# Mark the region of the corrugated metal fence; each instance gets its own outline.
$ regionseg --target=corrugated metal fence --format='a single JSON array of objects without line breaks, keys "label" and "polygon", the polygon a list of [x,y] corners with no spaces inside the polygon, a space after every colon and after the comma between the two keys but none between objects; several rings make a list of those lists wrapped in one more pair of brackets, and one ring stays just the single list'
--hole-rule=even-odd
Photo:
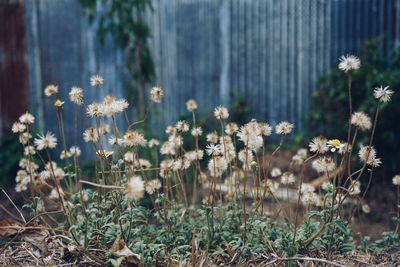
[{"label": "corrugated metal fence", "polygon": [[[154,12],[147,17],[153,34],[150,44],[156,67],[157,83],[165,89],[166,97],[152,123],[160,129],[177,120],[185,111],[185,101],[194,97],[206,111],[222,103],[228,106],[238,95],[246,98],[255,118],[275,124],[281,120],[287,120],[297,123],[298,129],[302,128],[301,118],[306,114],[312,93],[316,88],[316,79],[337,63],[338,56],[348,53],[358,54],[363,42],[383,34],[382,50],[387,51],[393,47],[399,39],[400,29],[400,0],[153,0]],[[51,101],[43,97],[43,88],[50,83],[58,84],[65,99],[71,86],[77,85],[85,88],[86,99],[99,99],[99,92],[89,87],[89,76],[98,72],[106,78],[106,89],[119,96],[124,96],[124,57],[109,38],[104,47],[99,44],[94,26],[89,24],[77,0],[24,0],[27,40],[26,58],[29,68],[29,88],[32,108],[38,117],[40,129],[55,129],[56,125]],[[85,119],[74,123],[74,112],[68,112],[65,118],[81,131],[86,125]],[[69,137],[75,127],[67,127]]]}]

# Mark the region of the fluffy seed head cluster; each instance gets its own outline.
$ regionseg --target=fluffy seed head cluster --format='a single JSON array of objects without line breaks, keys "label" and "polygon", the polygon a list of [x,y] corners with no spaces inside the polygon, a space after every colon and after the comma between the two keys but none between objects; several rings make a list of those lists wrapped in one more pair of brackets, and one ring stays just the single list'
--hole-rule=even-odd
[{"label": "fluffy seed head cluster", "polygon": [[225,128],[225,133],[229,135],[232,135],[237,132],[239,128],[237,124],[232,122],[230,123],[228,123]]},{"label": "fluffy seed head cluster", "polygon": [[46,86],[44,90],[44,94],[48,97],[52,96],[53,95],[58,93],[58,87],[52,84],[47,86]]},{"label": "fluffy seed head cluster", "polygon": [[279,177],[281,174],[282,176],[282,172],[280,168],[274,167],[271,171],[271,176],[275,178],[275,177]]},{"label": "fluffy seed head cluster", "polygon": [[329,147],[326,145],[328,141],[325,137],[320,136],[318,137],[314,137],[310,143],[309,144],[310,151],[319,154],[323,154],[329,151]]},{"label": "fluffy seed head cluster", "polygon": [[160,142],[156,139],[151,139],[150,141],[149,139],[148,146],[150,148],[151,148],[159,146]]},{"label": "fluffy seed head cluster", "polygon": [[392,94],[393,96],[394,91],[389,89],[389,86],[387,86],[385,87],[381,86],[374,89],[374,97],[380,101],[385,103],[390,101],[391,99]]},{"label": "fluffy seed head cluster", "polygon": [[151,195],[155,193],[156,191],[160,189],[162,185],[161,184],[160,180],[156,179],[155,179],[148,181],[145,186],[146,192]]},{"label": "fluffy seed head cluster", "polygon": [[289,172],[286,172],[282,174],[281,179],[281,184],[286,185],[294,184],[296,180],[296,178],[293,174]]},{"label": "fluffy seed head cluster", "polygon": [[320,157],[318,158],[312,162],[312,166],[317,172],[321,173],[332,172],[336,167],[334,162],[332,158],[330,157]]},{"label": "fluffy seed head cluster", "polygon": [[366,113],[362,112],[355,112],[351,117],[351,124],[355,126],[361,130],[362,131],[366,131],[371,129],[372,125],[371,119]]},{"label": "fluffy seed head cluster", "polygon": [[104,81],[103,77],[99,75],[93,75],[92,77],[91,75],[90,82],[91,86],[97,87],[101,87],[99,86],[103,85]]},{"label": "fluffy seed head cluster", "polygon": [[202,135],[203,131],[202,131],[201,127],[196,127],[192,129],[191,132],[192,136],[193,136],[197,137]]},{"label": "fluffy seed head cluster", "polygon": [[248,123],[241,127],[237,134],[238,139],[243,142],[246,147],[254,151],[255,151],[262,147],[264,143],[262,135],[262,130],[259,123],[255,120],[253,119]]},{"label": "fluffy seed head cluster", "polygon": [[93,102],[92,104],[88,105],[86,112],[89,117],[111,117],[116,115],[122,112],[126,109],[127,109],[129,105],[127,101],[125,99],[121,99],[117,100],[114,96],[110,95],[109,95],[104,98],[104,99],[102,103]]},{"label": "fluffy seed head cluster", "polygon": [[40,135],[39,133],[38,138],[36,138],[34,139],[34,143],[37,149],[37,150],[50,149],[55,148],[57,145],[57,138],[51,132],[47,132],[46,135]]},{"label": "fluffy seed head cluster", "polygon": [[377,153],[373,146],[361,146],[361,147],[358,153],[360,160],[368,165],[375,167],[379,167],[381,163],[381,160],[378,158],[376,158]]},{"label": "fluffy seed head cluster", "polygon": [[13,129],[11,129],[13,133],[23,133],[26,129],[26,125],[19,122],[15,122],[14,124],[13,122],[12,128]]},{"label": "fluffy seed head cluster", "polygon": [[150,98],[153,102],[157,103],[161,103],[161,100],[164,96],[164,92],[162,88],[160,87],[152,87],[151,91],[150,92]]},{"label": "fluffy seed head cluster", "polygon": [[217,156],[209,160],[208,167],[209,173],[210,171],[211,176],[215,177],[219,177],[227,170],[228,166],[228,162],[223,158],[225,157]]},{"label": "fluffy seed head cluster", "polygon": [[214,109],[214,114],[215,118],[219,119],[220,120],[224,120],[228,119],[229,115],[229,113],[227,109],[228,108],[226,108],[222,106],[219,106]]},{"label": "fluffy seed head cluster", "polygon": [[348,55],[344,56],[345,55],[341,56],[339,60],[340,62],[338,68],[339,66],[339,69],[345,72],[356,70],[357,70],[360,68],[361,64],[360,59],[357,57],[353,55]]},{"label": "fluffy seed head cluster", "polygon": [[124,144],[129,147],[144,146],[145,146],[147,141],[145,139],[143,134],[137,131],[131,130],[130,130],[126,132],[123,138],[124,140]]},{"label": "fluffy seed head cluster", "polygon": [[186,103],[186,107],[189,112],[192,112],[197,109],[197,104],[195,100],[193,99],[189,99]]},{"label": "fluffy seed head cluster", "polygon": [[144,183],[141,177],[139,176],[132,176],[128,181],[126,187],[126,193],[128,198],[132,200],[137,201],[141,199],[144,195],[144,192],[145,188]]},{"label": "fluffy seed head cluster", "polygon": [[221,154],[223,150],[222,146],[219,144],[210,144],[206,146],[206,151],[208,155],[213,156],[217,156]]},{"label": "fluffy seed head cluster", "polygon": [[83,103],[83,90],[81,88],[77,87],[72,87],[70,92],[69,93],[69,98],[71,101],[72,102],[78,105],[82,105]]},{"label": "fluffy seed head cluster", "polygon": [[400,175],[395,175],[392,179],[392,183],[395,185],[400,186]]},{"label": "fluffy seed head cluster", "polygon": [[291,133],[294,127],[294,125],[286,121],[282,121],[284,122],[281,122],[277,125],[276,126],[275,130],[277,134],[282,135],[286,135]]},{"label": "fluffy seed head cluster", "polygon": [[24,124],[33,124],[35,120],[35,117],[33,115],[28,112],[25,113],[19,117],[19,121]]}]

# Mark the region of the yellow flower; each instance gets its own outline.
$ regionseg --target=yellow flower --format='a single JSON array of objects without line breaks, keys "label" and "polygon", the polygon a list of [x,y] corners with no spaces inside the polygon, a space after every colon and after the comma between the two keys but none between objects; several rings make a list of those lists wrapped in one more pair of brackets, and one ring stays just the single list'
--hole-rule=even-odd
[{"label": "yellow flower", "polygon": [[57,99],[54,104],[54,106],[58,107],[62,107],[62,106],[65,102],[58,99]]},{"label": "yellow flower", "polygon": [[112,155],[113,155],[114,152],[112,151],[105,151],[99,150],[96,152],[99,156],[103,156],[107,158]]},{"label": "yellow flower", "polygon": [[250,167],[253,168],[257,168],[258,166],[257,162],[256,161],[252,161],[250,164]]},{"label": "yellow flower", "polygon": [[327,143],[327,145],[330,149],[331,152],[335,152],[338,149],[340,149],[344,147],[344,143],[343,145],[338,139],[332,139],[334,140],[329,140]]}]

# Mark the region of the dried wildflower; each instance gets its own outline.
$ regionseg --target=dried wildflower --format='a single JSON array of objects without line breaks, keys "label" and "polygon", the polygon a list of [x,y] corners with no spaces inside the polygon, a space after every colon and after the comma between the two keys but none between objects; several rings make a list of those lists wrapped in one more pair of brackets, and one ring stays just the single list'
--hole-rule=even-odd
[{"label": "dried wildflower", "polygon": [[151,139],[150,141],[149,139],[148,146],[149,148],[153,148],[154,147],[159,146],[160,143],[159,142],[157,139]]},{"label": "dried wildflower", "polygon": [[312,166],[317,172],[321,173],[328,172],[332,172],[336,167],[334,162],[332,158],[330,157],[319,157],[319,158],[315,160],[312,162]]},{"label": "dried wildflower", "polygon": [[355,182],[351,184],[348,190],[349,190],[349,194],[352,195],[356,195],[360,194],[361,190],[361,183],[359,181],[355,181]]},{"label": "dried wildflower", "polygon": [[358,70],[360,67],[361,63],[359,58],[353,55],[348,55],[344,56],[345,55],[341,56],[339,60],[340,62],[338,68],[343,71],[346,72],[354,70]]},{"label": "dried wildflower", "polygon": [[28,112],[25,113],[19,117],[19,121],[24,124],[33,124],[35,120],[35,117],[33,115]]},{"label": "dried wildflower", "polygon": [[382,86],[380,87],[376,87],[374,90],[374,97],[380,101],[385,103],[390,101],[392,96],[394,92],[394,91],[389,89],[388,90],[389,86],[384,87]]},{"label": "dried wildflower", "polygon": [[248,149],[242,149],[238,154],[238,158],[242,163],[246,165],[250,165],[250,164],[254,159],[254,155],[252,151]]},{"label": "dried wildflower", "polygon": [[184,120],[180,120],[180,122],[179,120],[175,126],[176,130],[179,132],[185,132],[189,131],[189,124]]},{"label": "dried wildflower", "polygon": [[205,184],[203,183],[207,182],[207,175],[203,172],[199,172],[198,177],[197,175],[197,179],[200,184]]},{"label": "dried wildflower", "polygon": [[39,167],[37,164],[30,160],[25,158],[22,158],[19,163],[19,165],[20,167],[25,169],[27,172],[31,174],[35,172]]},{"label": "dried wildflower", "polygon": [[213,133],[209,133],[206,137],[207,142],[212,143],[218,143],[218,136],[216,132],[211,132]]},{"label": "dried wildflower", "polygon": [[129,147],[141,146],[145,146],[147,141],[145,139],[143,134],[137,131],[131,130],[130,130],[126,132],[123,138],[124,140],[124,144]]},{"label": "dried wildflower", "polygon": [[344,146],[344,144],[339,141],[341,140],[335,139],[331,140],[330,139],[327,143],[327,145],[330,149],[331,152],[336,152],[334,151],[339,150],[343,148]]},{"label": "dried wildflower", "polygon": [[69,151],[71,155],[75,157],[79,157],[81,154],[81,150],[80,148],[76,146],[72,146]]},{"label": "dried wildflower", "polygon": [[376,157],[376,150],[371,146],[361,146],[361,147],[358,154],[361,161],[365,162],[368,165],[370,165],[374,167],[379,167],[381,163],[381,160],[377,158]]},{"label": "dried wildflower", "polygon": [[225,133],[229,135],[232,135],[238,131],[238,129],[239,129],[237,124],[232,122],[227,124],[225,129]]},{"label": "dried wildflower", "polygon": [[51,85],[46,86],[44,90],[44,94],[48,97],[49,97],[57,93],[58,93],[58,87],[54,85],[51,84]]},{"label": "dried wildflower", "polygon": [[169,141],[167,141],[163,143],[160,149],[160,153],[164,155],[175,155],[176,153],[175,149],[175,145],[171,142]]},{"label": "dried wildflower", "polygon": [[158,87],[154,87],[151,89],[150,96],[151,100],[156,103],[161,103],[161,100],[164,96],[164,92],[162,88]]},{"label": "dried wildflower", "polygon": [[162,185],[161,184],[160,180],[156,179],[155,179],[148,181],[146,184],[145,188],[147,193],[151,195],[155,192],[160,189]]},{"label": "dried wildflower", "polygon": [[108,142],[111,145],[115,145],[122,146],[124,143],[124,139],[122,138],[117,138],[117,137],[113,135],[109,137]]},{"label": "dried wildflower", "polygon": [[201,136],[203,132],[201,128],[202,127],[196,127],[192,129],[191,132],[192,136],[198,137],[196,136]]},{"label": "dried wildflower", "polygon": [[297,166],[301,166],[299,165],[303,164],[304,160],[300,155],[297,154],[293,156],[291,162],[292,165]]},{"label": "dried wildflower", "polygon": [[100,105],[102,104],[95,102],[93,102],[93,103],[87,106],[86,111],[87,116],[91,117],[95,117],[102,116],[102,114],[100,110]]},{"label": "dried wildflower", "polygon": [[98,131],[96,129],[92,128],[88,128],[84,131],[83,136],[83,138],[85,142],[96,142],[99,138]]},{"label": "dried wildflower", "polygon": [[305,205],[314,205],[318,206],[319,204],[320,199],[318,195],[314,192],[306,192],[302,194],[301,199],[302,203]]},{"label": "dried wildflower", "polygon": [[204,155],[204,151],[202,150],[192,150],[194,151],[189,151],[185,153],[185,158],[191,162],[195,161],[196,160],[200,160],[202,159]]},{"label": "dried wildflower", "polygon": [[135,158],[134,154],[131,152],[126,152],[124,155],[124,160],[127,162],[134,162]]},{"label": "dried wildflower", "polygon": [[176,171],[188,169],[190,166],[190,161],[185,157],[181,157],[173,161],[172,168],[173,171]]},{"label": "dried wildflower", "polygon": [[216,156],[209,160],[208,167],[209,173],[210,171],[211,176],[215,177],[219,177],[220,176],[226,171],[228,167],[228,163],[227,162],[224,158],[220,156]]},{"label": "dried wildflower", "polygon": [[24,155],[34,155],[36,152],[35,148],[33,147],[35,146],[26,146],[24,149]]},{"label": "dried wildflower", "polygon": [[13,122],[12,128],[13,129],[11,129],[13,133],[21,133],[25,131],[26,129],[26,125],[19,122],[15,122],[14,124]]},{"label": "dried wildflower", "polygon": [[71,157],[71,153],[69,151],[63,150],[60,154],[60,158],[61,160]]},{"label": "dried wildflower", "polygon": [[20,134],[19,137],[19,141],[20,143],[25,145],[26,144],[27,144],[32,137],[32,135],[31,134],[27,132],[24,132]]},{"label": "dried wildflower", "polygon": [[78,105],[82,105],[83,103],[83,92],[82,88],[76,87],[72,87],[70,92],[69,93],[69,100]]},{"label": "dried wildflower", "polygon": [[329,149],[327,145],[326,145],[328,141],[327,139],[321,136],[317,137],[314,137],[310,143],[309,145],[310,149],[310,151],[318,154],[322,154],[326,153]]},{"label": "dried wildflower", "polygon": [[283,121],[278,124],[275,129],[276,133],[280,135],[286,135],[291,133],[294,127],[294,125],[286,121]]},{"label": "dried wildflower", "polygon": [[140,169],[147,169],[151,167],[152,166],[150,162],[147,160],[139,158],[139,159],[134,160],[134,167]]},{"label": "dried wildflower", "polygon": [[54,106],[58,107],[62,107],[65,102],[60,100],[61,99],[57,99],[54,103]]},{"label": "dried wildflower", "polygon": [[266,136],[270,136],[272,133],[272,127],[267,123],[259,123],[259,126],[261,131],[261,135]]},{"label": "dried wildflower", "polygon": [[103,85],[104,81],[103,77],[99,75],[93,75],[92,77],[91,75],[90,82],[91,86],[98,87],[102,85]]},{"label": "dried wildflower", "polygon": [[137,201],[141,199],[144,195],[144,183],[141,177],[139,176],[132,176],[128,181],[126,187],[126,193],[128,198],[132,200]]},{"label": "dried wildflower", "polygon": [[261,130],[258,123],[254,120],[252,120],[252,121],[248,123],[241,127],[237,134],[239,140],[243,142],[248,148],[255,151],[263,146],[263,139],[261,134]]},{"label": "dried wildflower", "polygon": [[286,173],[283,173],[280,180],[281,182],[281,184],[286,185],[294,184],[296,179],[296,178],[293,174],[289,172],[284,172]]},{"label": "dried wildflower", "polygon": [[167,127],[165,131],[168,135],[173,135],[175,134],[177,130],[176,130],[175,126],[170,125],[168,126]]},{"label": "dried wildflower", "polygon": [[348,143],[346,142],[341,143],[344,145],[340,147],[338,151],[339,154],[343,154],[351,151],[352,150],[352,146]]},{"label": "dried wildflower", "polygon": [[57,145],[57,139],[51,132],[47,132],[46,135],[38,135],[38,138],[35,138],[34,143],[37,149],[37,150],[41,150],[49,148],[51,149],[56,147]]},{"label": "dried wildflower", "polygon": [[315,191],[315,187],[310,184],[306,183],[302,183],[301,187],[298,189],[300,189],[300,193],[303,194],[309,192],[313,192]]},{"label": "dried wildflower", "polygon": [[213,156],[217,156],[221,154],[223,149],[221,145],[219,144],[210,144],[206,146],[206,151],[208,155]]},{"label": "dried wildflower", "polygon": [[229,113],[227,109],[226,108],[222,106],[219,106],[214,109],[214,115],[217,119],[222,120],[224,120],[228,118],[229,117]]},{"label": "dried wildflower", "polygon": [[[103,102],[96,107],[97,109],[97,116],[103,116],[110,117],[115,116],[127,109],[129,105],[127,101],[125,99],[121,99],[117,100],[114,96],[110,95],[106,96]],[[88,109],[88,113],[89,115],[89,111]]]},{"label": "dried wildflower", "polygon": [[271,172],[271,176],[273,177],[277,177],[281,175],[282,174],[281,169],[280,169],[276,167],[272,169]]},{"label": "dried wildflower", "polygon": [[351,117],[351,124],[354,125],[362,131],[365,131],[371,129],[372,124],[371,119],[366,113],[362,112],[355,112]]},{"label": "dried wildflower", "polygon": [[400,186],[400,175],[395,175],[392,179],[393,186],[394,185]]},{"label": "dried wildflower", "polygon": [[364,213],[369,214],[371,211],[371,209],[369,205],[367,204],[363,204],[361,208]]},{"label": "dried wildflower", "polygon": [[60,197],[60,193],[63,197],[65,194],[61,188],[57,189],[58,188],[53,188],[50,193],[49,198],[53,200],[58,200]]},{"label": "dried wildflower", "polygon": [[302,160],[303,158],[303,160],[307,158],[307,149],[303,148],[299,149],[296,153],[296,155],[298,155]]},{"label": "dried wildflower", "polygon": [[189,112],[192,112],[197,109],[197,104],[195,100],[193,99],[189,99],[186,103],[186,107]]}]

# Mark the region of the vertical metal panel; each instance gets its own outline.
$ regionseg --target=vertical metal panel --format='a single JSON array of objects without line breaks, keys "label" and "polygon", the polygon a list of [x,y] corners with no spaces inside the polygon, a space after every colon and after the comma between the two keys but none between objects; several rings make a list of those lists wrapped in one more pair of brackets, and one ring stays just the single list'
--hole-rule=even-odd
[{"label": "vertical metal panel", "polygon": [[[275,124],[282,120],[290,120],[296,122],[298,131],[303,128],[301,120],[307,112],[312,92],[317,89],[316,79],[337,63],[338,57],[343,54],[351,53],[360,54],[360,47],[366,40],[385,34],[384,51],[390,50],[399,39],[399,0],[178,0],[153,0],[154,12],[146,16],[153,34],[149,42],[156,68],[157,78],[155,84],[164,87],[166,96],[162,104],[152,108],[152,123],[156,129],[162,130],[167,124],[174,123],[185,111],[185,101],[193,96],[198,102],[201,110],[211,112],[212,108],[221,103],[227,104],[237,95],[245,97],[251,106],[254,118]],[[99,92],[89,86],[90,74],[99,73],[106,77],[105,94],[110,91],[120,96],[124,95],[125,64],[123,51],[119,51],[109,37],[105,46],[99,46],[95,27],[88,24],[77,1],[67,0],[39,0],[35,1],[25,1],[28,47],[29,81],[31,92],[31,100],[35,113],[52,125],[42,130],[57,130],[51,101],[43,97],[42,89],[49,83],[59,84],[62,98],[66,99],[71,86],[76,85],[84,87],[88,101],[99,99]],[[74,123],[73,113],[65,115],[68,122]],[[81,130],[85,127],[85,121],[79,121],[76,127]]]}]

